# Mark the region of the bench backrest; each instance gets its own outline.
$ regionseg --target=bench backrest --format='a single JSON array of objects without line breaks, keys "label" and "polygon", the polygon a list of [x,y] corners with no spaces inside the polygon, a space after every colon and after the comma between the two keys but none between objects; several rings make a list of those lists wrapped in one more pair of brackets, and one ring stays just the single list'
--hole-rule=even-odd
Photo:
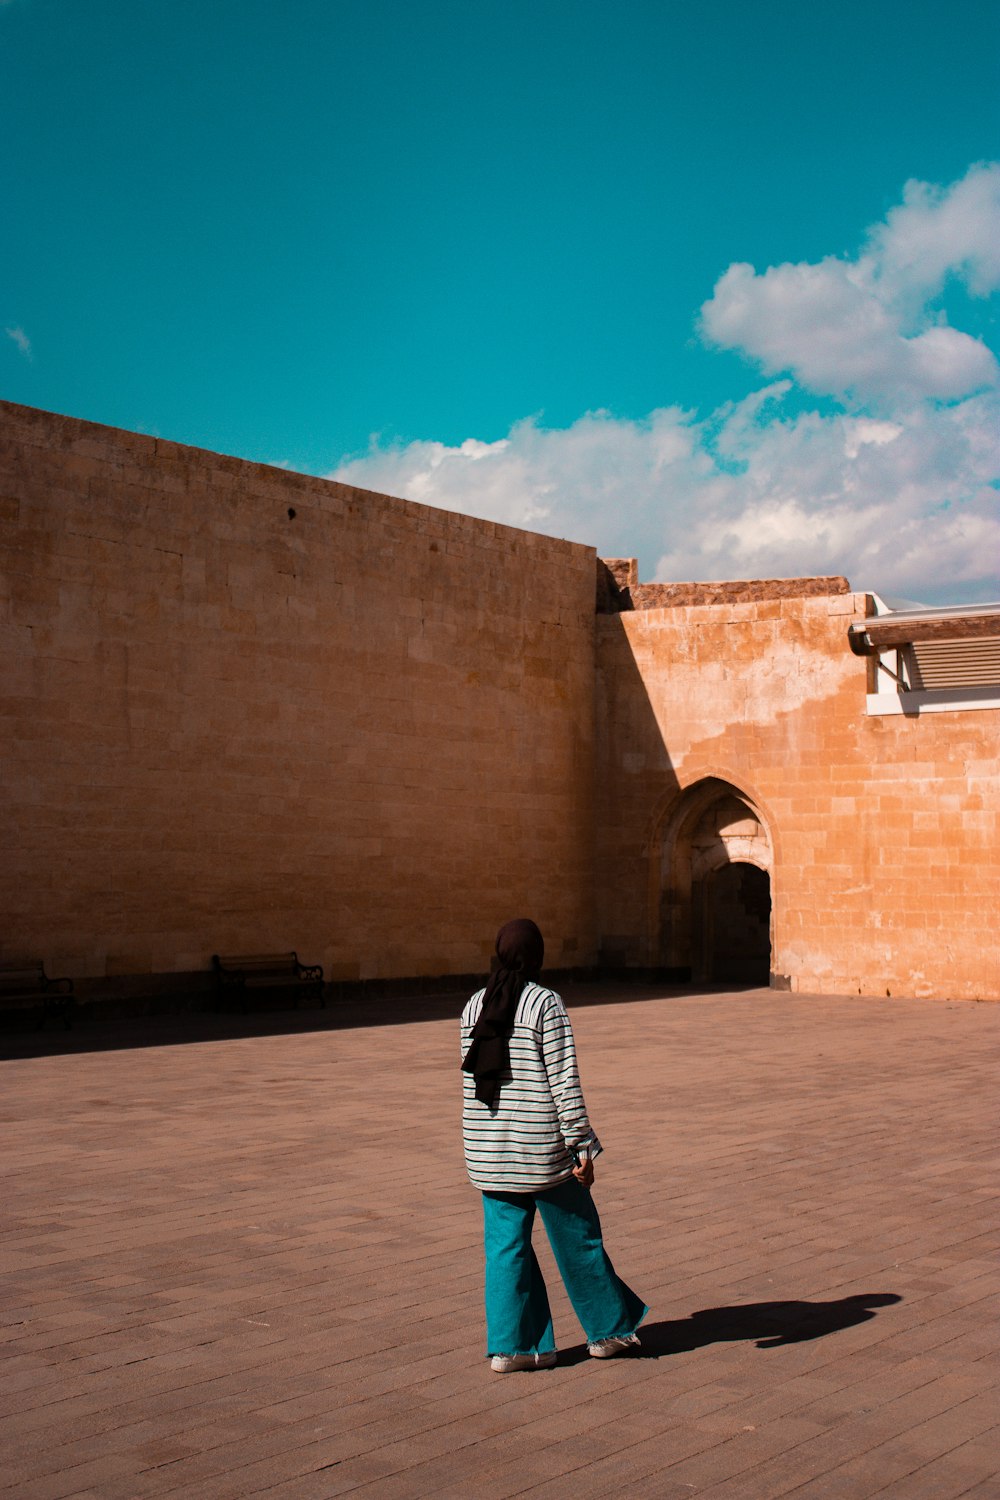
[{"label": "bench backrest", "polygon": [[44,970],[44,963],[40,961],[32,963],[4,964],[0,966],[0,992],[20,992],[36,988],[44,989],[47,982]]},{"label": "bench backrest", "polygon": [[262,955],[216,955],[213,961],[218,968],[249,973],[281,972],[295,969],[298,964],[297,953],[289,953]]}]

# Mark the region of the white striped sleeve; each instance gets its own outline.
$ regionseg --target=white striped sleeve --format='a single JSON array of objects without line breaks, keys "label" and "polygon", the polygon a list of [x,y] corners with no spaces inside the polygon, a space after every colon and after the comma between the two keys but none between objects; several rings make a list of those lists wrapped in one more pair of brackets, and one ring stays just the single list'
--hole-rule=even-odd
[{"label": "white striped sleeve", "polygon": [[561,1002],[553,995],[549,1004],[544,1007],[541,1018],[541,1047],[545,1070],[558,1116],[561,1133],[568,1148],[578,1155],[597,1156],[603,1148],[590,1126],[580,1082],[573,1034],[569,1019]]},{"label": "white striped sleeve", "polygon": [[[472,1183],[484,1191],[538,1192],[564,1181],[573,1172],[574,1156],[597,1155],[602,1148],[589,1127],[578,1075],[571,1028],[558,994],[530,982],[521,994],[509,1043],[509,1068],[500,1079],[498,1092],[490,1107],[476,1098],[474,1076],[463,1073],[463,1128],[466,1162]],[[461,1029],[463,1050],[471,1044],[473,1028],[480,1013],[484,991],[478,991],[464,1008]]]}]

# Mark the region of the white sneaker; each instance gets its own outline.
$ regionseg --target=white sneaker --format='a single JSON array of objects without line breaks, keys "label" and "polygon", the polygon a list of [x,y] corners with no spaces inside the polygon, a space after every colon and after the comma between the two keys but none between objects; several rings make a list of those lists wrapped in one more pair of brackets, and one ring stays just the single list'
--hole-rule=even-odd
[{"label": "white sneaker", "polygon": [[597,1358],[607,1358],[614,1357],[640,1347],[640,1341],[638,1335],[634,1333],[629,1335],[613,1337],[590,1343],[588,1349],[590,1356]]},{"label": "white sneaker", "polygon": [[509,1355],[501,1354],[494,1355],[491,1360],[491,1370],[496,1373],[507,1373],[553,1367],[556,1363],[557,1355],[555,1351],[544,1353],[533,1353]]}]

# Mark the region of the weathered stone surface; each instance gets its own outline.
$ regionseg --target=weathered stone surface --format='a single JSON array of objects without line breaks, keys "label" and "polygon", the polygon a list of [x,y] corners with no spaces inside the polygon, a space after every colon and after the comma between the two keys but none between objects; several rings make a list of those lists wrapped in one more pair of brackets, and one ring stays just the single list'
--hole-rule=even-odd
[{"label": "weathered stone surface", "polygon": [[638,584],[637,580],[630,588],[632,607],[638,609],[751,602],[767,600],[824,596],[850,593],[850,584],[844,576],[835,575],[810,577],[704,582],[677,582]]},{"label": "weathered stone surface", "polygon": [[481,971],[501,921],[530,909],[545,929],[552,962],[588,963],[596,951],[591,917],[594,549],[276,469],[12,405],[0,405],[0,507],[4,856],[0,870],[0,957],[47,957],[52,971],[83,977],[207,969],[213,951],[298,951],[337,978]]},{"label": "weathered stone surface", "polygon": [[1000,954],[991,926],[1000,887],[1000,783],[996,710],[908,717],[866,717],[866,664],[847,649],[848,620],[864,618],[865,595],[836,595],[628,612],[598,618],[598,890],[602,932],[627,935],[621,960],[639,966],[699,966],[699,918],[710,920],[710,893],[679,858],[706,808],[735,793],[767,837],[736,857],[767,870],[771,878],[773,983],[811,992],[1000,998]]},{"label": "weathered stone surface", "polygon": [[638,565],[636,559],[597,559],[597,582],[596,613],[616,613],[632,607],[630,593],[631,587],[638,583]]},{"label": "weathered stone surface", "polygon": [[731,882],[724,911],[710,889],[723,865],[763,873],[769,883],[772,984],[809,992],[1000,997],[1000,955],[990,927],[1000,888],[998,710],[867,718],[867,667],[847,646],[851,621],[875,628],[868,600],[841,577],[639,585],[634,558],[599,562],[593,549],[338,484],[16,406],[0,404],[0,650],[5,859],[0,867],[0,961],[44,958],[50,972],[105,979],[206,970],[213,952],[296,950],[344,982],[482,971],[499,922],[529,912],[544,927],[550,964],[712,970],[719,931],[752,945],[769,915],[760,876]]}]

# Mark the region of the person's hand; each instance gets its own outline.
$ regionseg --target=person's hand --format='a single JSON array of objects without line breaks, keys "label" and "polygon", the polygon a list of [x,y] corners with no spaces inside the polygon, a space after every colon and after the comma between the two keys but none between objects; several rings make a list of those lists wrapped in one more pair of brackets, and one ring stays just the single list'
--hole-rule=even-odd
[{"label": "person's hand", "polygon": [[586,1154],[578,1165],[573,1168],[573,1175],[583,1186],[590,1188],[594,1182],[595,1175],[593,1158]]}]

